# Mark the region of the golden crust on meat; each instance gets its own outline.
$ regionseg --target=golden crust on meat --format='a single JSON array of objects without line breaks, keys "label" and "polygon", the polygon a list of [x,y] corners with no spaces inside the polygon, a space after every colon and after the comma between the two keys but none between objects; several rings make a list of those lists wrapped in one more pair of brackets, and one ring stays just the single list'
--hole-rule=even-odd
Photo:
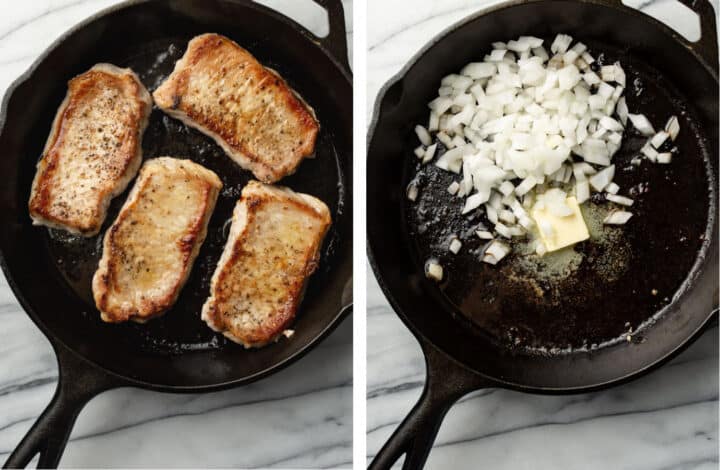
[{"label": "golden crust on meat", "polygon": [[93,279],[93,292],[96,305],[104,321],[119,322],[130,320],[141,322],[162,314],[173,305],[192,268],[193,263],[206,236],[208,223],[222,185],[216,174],[196,163],[167,157],[148,160],[144,165],[128,199],[114,222],[105,234],[102,257]]},{"label": "golden crust on meat", "polygon": [[203,308],[202,319],[214,330],[247,347],[260,347],[274,340],[286,329],[294,318],[302,297],[307,280],[317,267],[321,245],[331,223],[330,213],[326,205],[314,197],[252,181],[244,189],[234,211],[231,230],[223,253],[212,279],[210,295]]},{"label": "golden crust on meat", "polygon": [[57,113],[33,182],[29,204],[29,211],[34,223],[62,229],[85,236],[95,235],[101,228],[111,199],[122,192],[137,172],[142,158],[142,138],[152,106],[152,99],[136,75],[129,69],[122,69],[109,64],[100,64],[69,81],[67,95]]},{"label": "golden crust on meat", "polygon": [[274,182],[295,171],[302,159],[313,155],[319,126],[312,110],[287,84],[278,74],[259,63],[250,53],[228,38],[215,34],[203,34],[192,39],[184,56],[178,61],[172,74],[153,94],[156,104],[167,113],[211,136],[241,167],[251,170],[258,179],[267,183]]}]

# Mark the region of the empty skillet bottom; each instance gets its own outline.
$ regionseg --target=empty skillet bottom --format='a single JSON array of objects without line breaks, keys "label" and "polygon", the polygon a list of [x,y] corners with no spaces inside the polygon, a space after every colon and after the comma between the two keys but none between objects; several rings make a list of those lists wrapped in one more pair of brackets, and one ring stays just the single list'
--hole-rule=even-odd
[{"label": "empty skillet bottom", "polygon": [[[487,224],[486,216],[478,214],[461,215],[463,201],[448,194],[447,187],[458,176],[431,165],[421,166],[410,152],[407,156],[406,182],[418,171],[420,194],[415,203],[406,202],[404,209],[409,234],[413,241],[419,271],[427,258],[438,257],[444,268],[445,277],[439,286],[443,294],[479,333],[506,347],[540,353],[554,353],[602,346],[617,341],[642,341],[642,332],[654,315],[670,302],[689,272],[704,241],[713,184],[706,142],[691,111],[686,108],[681,95],[657,71],[619,50],[599,55],[607,64],[620,60],[629,78],[625,95],[631,111],[645,114],[658,128],[673,114],[681,120],[681,132],[676,142],[679,152],[670,165],[657,165],[644,160],[639,167],[629,164],[646,140],[630,130],[625,133],[622,147],[612,160],[617,167],[615,181],[621,188],[620,193],[636,200],[631,210],[634,215],[627,225],[618,227],[603,226],[602,221],[607,211],[614,206],[597,195],[582,209],[591,234],[591,239],[543,258],[521,255],[522,244],[516,245],[512,253],[495,267],[479,261],[484,242],[474,235],[475,227],[480,222]],[[458,235],[464,244],[456,256],[447,251],[451,235]],[[612,50],[586,41],[593,53]]]}]

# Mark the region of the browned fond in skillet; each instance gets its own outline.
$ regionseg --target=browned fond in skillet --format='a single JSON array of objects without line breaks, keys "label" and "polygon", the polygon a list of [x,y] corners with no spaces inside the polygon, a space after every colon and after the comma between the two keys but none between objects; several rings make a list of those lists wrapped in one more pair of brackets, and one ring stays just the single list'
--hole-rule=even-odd
[{"label": "browned fond in skillet", "polygon": [[247,347],[260,347],[276,339],[288,326],[295,316],[308,278],[316,268],[323,239],[331,223],[329,210],[323,202],[311,196],[294,192],[286,188],[270,186],[252,180],[244,189],[234,211],[229,237],[211,282],[211,295],[203,307],[202,318],[214,330]]},{"label": "browned fond in skillet", "polygon": [[222,185],[216,174],[200,165],[187,160],[162,157],[146,161],[128,198],[114,223],[107,231],[104,239],[103,254],[93,280],[93,292],[96,304],[105,322],[120,322],[130,320],[141,322],[162,314],[173,305],[191,270],[193,263],[206,236],[207,225]]},{"label": "browned fond in skillet", "polygon": [[99,64],[69,81],[67,94],[57,113],[32,185],[29,209],[34,224],[63,229],[86,237],[97,234],[105,218],[110,200],[125,190],[140,166],[142,154],[142,138],[152,106],[151,96],[132,70],[119,68],[109,64]]},{"label": "browned fond in skillet", "polygon": [[256,178],[267,183],[274,182],[295,171],[302,159],[313,154],[319,126],[313,111],[287,84],[277,73],[263,66],[247,51],[231,40],[216,34],[203,34],[192,39],[184,56],[178,61],[172,74],[153,94],[156,104],[170,115],[212,137],[237,164],[253,172]]}]

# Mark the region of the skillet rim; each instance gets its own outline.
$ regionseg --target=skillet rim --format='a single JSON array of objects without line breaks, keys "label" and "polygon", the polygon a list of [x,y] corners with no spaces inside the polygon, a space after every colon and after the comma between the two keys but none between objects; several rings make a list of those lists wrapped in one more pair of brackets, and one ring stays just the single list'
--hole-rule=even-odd
[{"label": "skillet rim", "polygon": [[[149,390],[177,393],[194,393],[219,391],[254,382],[281,370],[303,357],[326,338],[353,310],[352,288],[350,289],[348,303],[342,305],[316,336],[311,339],[293,354],[254,374],[220,382],[197,385],[172,385],[149,382],[112,371],[101,365],[93,358],[81,354],[60,339],[41,319],[27,300],[8,265],[2,247],[0,247],[0,267],[11,290],[24,311],[48,340],[58,363],[58,376],[62,377],[64,364],[60,360],[60,348],[80,360],[95,374],[104,374],[121,382],[118,386],[133,386]],[[0,106],[0,136],[6,131],[9,103],[19,87],[29,81],[49,55],[64,44],[68,38],[97,21],[125,9],[155,3],[163,2],[167,0],[125,0],[112,6],[102,9],[66,30],[38,55],[31,65],[7,87]],[[231,3],[258,10],[262,14],[284,23],[318,48],[340,73],[352,90],[353,87],[352,72],[343,65],[322,43],[323,39],[316,36],[306,28],[288,16],[252,0],[214,0],[220,3]],[[340,297],[343,297],[349,281],[352,286],[352,268]],[[353,203],[352,198],[344,203],[352,208]],[[353,263],[352,249],[349,254],[351,264]],[[353,174],[351,165],[349,173]],[[348,182],[352,189],[352,181]]]},{"label": "skillet rim", "polygon": [[[567,394],[599,390],[624,383],[646,374],[670,360],[692,344],[703,332],[705,328],[718,311],[718,303],[717,290],[714,294],[713,307],[695,329],[687,334],[685,339],[666,353],[630,372],[606,381],[580,386],[561,387],[533,386],[509,381],[477,370],[449,353],[442,347],[429,339],[420,329],[415,326],[398,302],[380,272],[380,264],[373,253],[369,225],[366,226],[367,256],[378,284],[395,313],[418,341],[425,357],[425,346],[430,345],[471,373],[483,377],[493,385],[519,391],[544,394]],[[374,103],[372,116],[368,129],[366,145],[366,159],[370,158],[370,147],[380,121],[381,109],[389,89],[403,81],[409,70],[416,66],[426,53],[449,35],[481,17],[500,11],[531,3],[541,3],[555,0],[508,0],[478,10],[446,27],[434,36],[411,56],[402,68],[388,79],[379,90]],[[688,45],[689,41],[667,25],[637,9],[626,6],[619,0],[615,3],[611,0],[559,0],[594,5],[617,10],[646,22],[658,28],[690,53],[693,57],[710,75],[716,83],[720,82],[718,72],[709,65],[699,52]],[[710,236],[710,242],[700,248],[700,252],[683,283],[698,279],[704,272],[705,257],[701,255],[710,256],[714,244],[717,252],[718,218],[716,214],[714,223],[706,225],[704,233]],[[717,207],[718,195],[716,190],[714,199],[709,202]],[[655,313],[656,315],[676,302],[672,302]]]}]

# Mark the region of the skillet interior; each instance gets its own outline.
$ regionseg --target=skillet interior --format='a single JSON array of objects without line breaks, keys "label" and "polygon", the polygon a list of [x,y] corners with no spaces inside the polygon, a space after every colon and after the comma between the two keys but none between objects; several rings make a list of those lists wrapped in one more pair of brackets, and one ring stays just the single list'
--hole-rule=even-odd
[{"label": "skillet interior", "polygon": [[[16,292],[37,321],[71,349],[107,369],[153,386],[186,387],[217,385],[256,377],[297,355],[333,325],[350,299],[346,284],[351,274],[351,156],[351,85],[342,73],[309,38],[257,5],[218,1],[213,9],[194,1],[168,2],[139,3],[102,17],[67,37],[17,90],[8,106],[2,170],[8,184],[2,191],[2,249]],[[199,318],[200,307],[207,296],[210,279],[227,237],[227,222],[242,188],[253,175],[237,167],[212,140],[153,109],[143,143],[144,159],[165,155],[191,158],[218,173],[225,185],[211,220],[207,236],[190,277],[175,306],[165,316],[145,324],[108,325],[101,322],[91,297],[90,282],[100,256],[102,235],[125,200],[128,191],[114,200],[100,236],[85,239],[31,226],[26,207],[31,179],[55,112],[66,91],[66,81],[100,61],[133,68],[151,92],[166,78],[194,35],[214,31],[236,40],[265,64],[277,70],[315,109],[322,126],[315,159],[303,162],[296,173],[279,183],[316,196],[329,205],[334,223],[323,248],[319,269],[311,279],[295,325],[297,331],[293,339],[250,352],[210,331]]]},{"label": "skillet interior", "polygon": [[[717,222],[707,215],[715,214],[717,182],[717,81],[673,36],[667,28],[632,11],[586,2],[540,1],[503,7],[465,22],[425,50],[397,83],[390,86],[378,110],[378,120],[368,153],[368,238],[375,268],[393,306],[415,331],[470,367],[517,386],[554,389],[599,385],[647,367],[682,344],[705,320],[712,309],[717,284],[717,246],[708,252],[709,241],[715,239]],[[435,96],[440,78],[483,56],[492,42],[529,34],[548,38],[559,32],[570,34],[611,58],[620,57],[641,80],[645,89],[639,97],[627,97],[657,124],[674,113],[682,116],[684,136],[679,142],[681,153],[670,169],[644,165],[638,171],[621,172],[617,179],[623,189],[647,180],[654,190],[642,196],[626,239],[632,260],[617,282],[600,282],[592,272],[580,272],[563,282],[561,302],[553,303],[549,284],[542,300],[528,295],[528,272],[512,285],[507,279],[510,262],[500,269],[484,266],[467,252],[480,246],[479,240],[464,244],[461,257],[447,253],[447,235],[465,232],[479,221],[460,217],[457,202],[451,210],[445,189],[452,179],[447,173],[424,167],[420,195],[425,215],[417,216],[417,207],[405,201],[404,188],[415,172],[416,160],[411,151],[418,144],[411,127],[427,119],[426,103]],[[635,340],[586,352],[559,353],[567,346],[588,346],[627,332],[626,321],[636,328],[659,310],[658,321],[641,329]],[[440,254],[449,279],[438,287],[422,277],[422,265],[429,256]],[[628,161],[640,140],[628,139],[618,161]],[[708,269],[695,284],[691,298],[683,281],[696,276],[704,264]],[[584,244],[577,248],[598,259],[593,247]],[[399,188],[383,198],[381,188]],[[674,293],[679,299],[668,307]],[[652,296],[651,289],[657,288],[660,295]]]}]

